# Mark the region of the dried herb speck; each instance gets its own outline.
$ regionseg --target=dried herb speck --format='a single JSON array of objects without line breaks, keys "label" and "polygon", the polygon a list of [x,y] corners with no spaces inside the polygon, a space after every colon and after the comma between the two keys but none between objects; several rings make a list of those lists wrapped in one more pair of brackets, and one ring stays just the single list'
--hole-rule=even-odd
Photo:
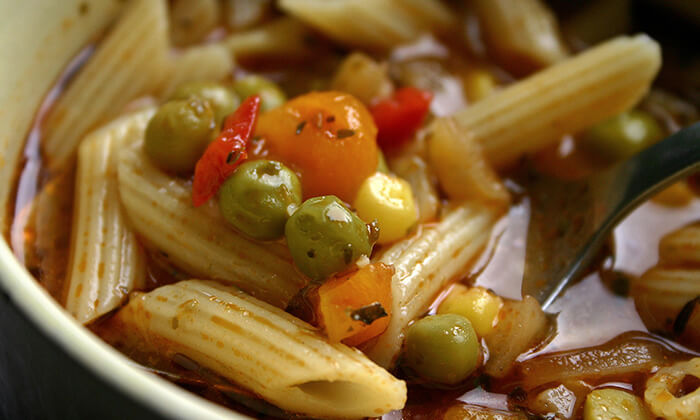
[{"label": "dried herb speck", "polygon": [[326,118],[326,122],[331,123],[335,121],[335,116],[333,115],[331,115]]},{"label": "dried herb speck", "polygon": [[299,123],[296,128],[296,135],[300,135],[302,132],[306,124],[306,121],[303,121]]},{"label": "dried herb speck", "polygon": [[227,156],[226,161],[227,164],[232,164],[236,162],[240,157],[240,155],[239,151],[230,151]]},{"label": "dried herb speck", "polygon": [[353,320],[362,322],[366,325],[369,325],[378,319],[389,316],[379,301],[369,305],[353,310],[350,314],[350,316]]},{"label": "dried herb speck", "polygon": [[353,136],[355,133],[355,131],[354,130],[346,129],[339,129],[337,133],[337,137],[338,139],[342,139]]}]

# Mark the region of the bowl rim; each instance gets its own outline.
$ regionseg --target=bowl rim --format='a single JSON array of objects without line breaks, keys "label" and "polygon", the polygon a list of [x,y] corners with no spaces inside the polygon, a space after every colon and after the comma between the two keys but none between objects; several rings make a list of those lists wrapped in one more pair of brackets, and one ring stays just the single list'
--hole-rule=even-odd
[{"label": "bowl rim", "polygon": [[110,384],[129,397],[169,418],[220,420],[243,420],[251,418],[209,401],[174,384],[136,367],[134,362],[103,341],[71,317],[47,292],[15,257],[5,240],[0,242],[0,285],[15,306],[32,321],[36,328],[61,347],[73,358],[104,381]]}]

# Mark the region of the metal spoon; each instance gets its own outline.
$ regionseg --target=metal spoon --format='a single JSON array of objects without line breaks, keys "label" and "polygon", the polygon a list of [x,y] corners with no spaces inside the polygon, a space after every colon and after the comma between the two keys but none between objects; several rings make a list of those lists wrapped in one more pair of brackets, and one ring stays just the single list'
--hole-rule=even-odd
[{"label": "metal spoon", "polygon": [[615,226],[631,211],[654,194],[675,181],[700,169],[700,122],[679,131],[651,147],[605,171],[578,181],[535,180],[530,186],[532,205],[532,215],[528,231],[523,282],[523,293],[537,298],[545,309],[555,300],[570,283],[583,273]]}]

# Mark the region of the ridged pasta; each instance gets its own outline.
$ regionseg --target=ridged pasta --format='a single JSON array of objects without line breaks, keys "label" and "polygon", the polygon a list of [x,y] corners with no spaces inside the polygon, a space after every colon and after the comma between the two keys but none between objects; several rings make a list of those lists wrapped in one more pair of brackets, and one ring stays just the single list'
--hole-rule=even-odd
[{"label": "ridged pasta", "polygon": [[700,266],[700,225],[692,225],[684,227],[669,234],[663,237],[659,243],[659,260],[666,266],[687,264]]},{"label": "ridged pasta", "polygon": [[[659,244],[659,263],[643,274],[640,278],[632,279],[630,286],[630,291],[640,315],[649,329],[661,331],[671,331],[674,326],[674,322],[685,305],[700,295],[700,225],[691,225],[672,232],[662,238]],[[699,327],[696,325],[687,325],[686,329]]]},{"label": "ridged pasta", "polygon": [[145,255],[129,226],[120,204],[117,174],[117,157],[120,149],[137,139],[153,113],[153,109],[124,117],[88,135],[79,148],[75,189],[75,203],[68,269],[65,287],[65,307],[79,322],[87,323],[119,306],[134,289],[143,287],[146,275]]},{"label": "ridged pasta", "polygon": [[168,28],[165,0],[133,0],[114,28],[100,44],[98,49],[56,102],[44,125],[43,150],[51,168],[61,167],[72,159],[83,135],[97,124],[116,116],[129,101],[140,95],[156,90],[168,73]]},{"label": "ridged pasta", "polygon": [[234,63],[230,53],[225,46],[216,44],[190,48],[172,59],[172,70],[166,82],[163,86],[161,92],[161,97],[166,98],[182,83],[198,81],[219,81],[232,73],[234,67]]},{"label": "ridged pasta", "polygon": [[541,0],[474,0],[469,3],[476,11],[480,19],[481,28],[490,53],[504,66],[513,71],[522,74],[559,62],[567,57],[568,51],[561,38],[556,17]]},{"label": "ridged pasta", "polygon": [[201,41],[216,27],[219,21],[220,11],[221,6],[219,0],[172,0],[169,7],[170,27],[170,38],[173,44],[178,47],[190,45]]},{"label": "ridged pasta", "polygon": [[286,247],[277,243],[260,243],[245,238],[233,230],[222,218],[214,200],[196,209],[191,203],[191,188],[186,181],[169,176],[153,166],[143,151],[139,142],[132,147],[122,151],[119,164],[119,189],[123,205],[136,232],[148,242],[165,254],[172,263],[194,276],[230,282],[258,298],[279,307],[285,307],[291,299],[306,283],[305,278],[295,269]]},{"label": "ridged pasta", "polygon": [[574,57],[554,65],[485,98],[455,115],[455,119],[459,128],[481,143],[486,157],[495,166],[502,167],[561,138],[565,133],[574,133],[631,107],[646,93],[660,66],[660,47],[655,41],[643,34],[632,37],[619,37],[588,50]]},{"label": "ridged pasta", "polygon": [[313,44],[308,42],[312,35],[310,30],[298,20],[288,17],[282,17],[250,30],[235,33],[226,38],[223,43],[236,58],[268,56],[289,57],[306,56],[313,52]]},{"label": "ridged pasta", "polygon": [[677,316],[683,307],[690,301],[700,295],[700,270],[670,267],[666,268],[657,266],[648,271],[638,279],[632,281],[631,292],[638,310],[648,328],[652,330],[670,330]]},{"label": "ridged pasta", "polygon": [[347,45],[381,49],[387,49],[399,44],[415,39],[424,33],[432,31],[444,34],[456,26],[456,15],[437,0],[374,0],[370,2],[363,0],[338,0],[334,1],[314,0],[279,0],[279,7],[287,13],[307,23],[335,40]]},{"label": "ridged pasta", "polygon": [[437,120],[431,125],[431,132],[427,141],[429,158],[442,188],[447,194],[449,198],[457,200],[475,200],[500,206],[507,207],[510,200],[509,194],[499,177],[484,157],[479,143],[473,139],[469,133],[461,132],[452,118],[445,117]]},{"label": "ridged pasta", "polygon": [[674,365],[662,368],[647,381],[644,398],[654,414],[667,420],[695,420],[700,418],[700,389],[696,389],[685,395],[680,396],[676,394],[683,380],[688,376],[700,377],[700,358],[696,357],[688,361],[675,363]]},{"label": "ridged pasta", "polygon": [[409,323],[424,313],[437,294],[450,280],[454,280],[480,252],[488,242],[493,224],[496,222],[497,212],[487,207],[472,203],[465,203],[448,212],[444,218],[433,227],[424,227],[415,235],[395,244],[379,257],[378,261],[392,265],[396,271],[392,281],[392,317],[386,330],[367,350],[368,356],[380,365],[386,367],[391,366],[402,345],[405,330]]},{"label": "ridged pasta", "polygon": [[142,352],[154,351],[167,358],[179,353],[201,365],[247,388],[283,409],[312,416],[342,418],[355,418],[379,415],[403,407],[406,399],[406,385],[373,363],[359,351],[339,343],[331,344],[313,327],[286,312],[258,300],[235,288],[198,280],[189,280],[159,288],[149,293],[135,296],[114,317],[116,335],[111,338],[117,346]]},{"label": "ridged pasta", "polygon": [[389,77],[387,67],[377,62],[365,54],[360,52],[354,52],[346,57],[340,65],[331,82],[331,89],[351,94],[367,105],[371,104],[373,100],[390,95],[393,90],[391,79]]},{"label": "ridged pasta", "polygon": [[266,14],[270,12],[273,3],[272,0],[224,0],[224,14],[227,25],[234,29],[239,29],[248,27],[260,22]]}]

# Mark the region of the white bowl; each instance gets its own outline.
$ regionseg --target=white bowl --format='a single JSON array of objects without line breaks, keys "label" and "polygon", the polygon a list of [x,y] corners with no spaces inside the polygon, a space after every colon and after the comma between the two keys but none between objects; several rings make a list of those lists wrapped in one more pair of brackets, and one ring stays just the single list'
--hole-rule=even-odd
[{"label": "white bowl", "polygon": [[[44,97],[69,61],[102,30],[114,20],[125,2],[114,0],[24,0],[0,2],[0,208],[8,208],[7,204],[12,200],[18,165],[21,161],[23,146],[34,116]],[[210,402],[153,375],[146,373],[75,321],[54,301],[17,260],[4,239],[0,241],[0,289],[5,291],[14,306],[45,336],[66,351],[68,355],[98,378],[135,401],[166,417],[194,419],[244,419],[249,418]],[[13,344],[6,341],[0,344],[0,353],[13,350]],[[9,226],[9,213],[0,215],[2,226]],[[13,378],[3,378],[0,370],[0,382],[12,382]],[[31,355],[26,354],[27,363],[32,364]],[[104,407],[104,414],[109,413],[111,407]],[[7,335],[0,335],[0,340],[6,339]],[[6,304],[0,298],[0,305]]]}]

